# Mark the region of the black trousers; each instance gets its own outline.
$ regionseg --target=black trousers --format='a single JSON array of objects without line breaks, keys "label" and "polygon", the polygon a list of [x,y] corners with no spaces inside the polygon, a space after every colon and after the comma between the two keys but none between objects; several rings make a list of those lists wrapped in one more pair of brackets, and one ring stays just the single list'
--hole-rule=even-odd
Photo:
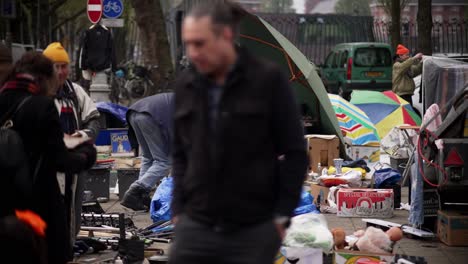
[{"label": "black trousers", "polygon": [[214,228],[197,222],[185,215],[181,215],[178,223],[175,229],[176,236],[174,244],[172,245],[169,260],[169,264],[190,264],[194,263],[213,264],[270,264],[274,263],[274,258],[278,252],[281,244],[281,240],[274,224],[273,220],[269,221],[245,228],[239,229],[234,232],[228,232],[218,231]]}]

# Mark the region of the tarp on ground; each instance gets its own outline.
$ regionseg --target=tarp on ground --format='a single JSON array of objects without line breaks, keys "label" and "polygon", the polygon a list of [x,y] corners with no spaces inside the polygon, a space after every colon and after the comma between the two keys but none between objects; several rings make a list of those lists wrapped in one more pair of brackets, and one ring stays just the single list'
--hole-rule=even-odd
[{"label": "tarp on ground", "polygon": [[100,113],[101,112],[107,113],[118,119],[122,124],[127,125],[126,116],[126,114],[128,110],[128,108],[124,106],[108,102],[97,102],[96,107]]}]

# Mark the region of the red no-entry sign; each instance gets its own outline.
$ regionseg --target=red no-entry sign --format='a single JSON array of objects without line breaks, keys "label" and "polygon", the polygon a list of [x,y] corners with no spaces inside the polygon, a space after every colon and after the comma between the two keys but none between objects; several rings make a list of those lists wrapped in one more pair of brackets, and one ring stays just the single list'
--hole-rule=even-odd
[{"label": "red no-entry sign", "polygon": [[87,14],[90,21],[94,24],[98,23],[100,20],[102,16],[102,0],[88,0],[87,3]]}]

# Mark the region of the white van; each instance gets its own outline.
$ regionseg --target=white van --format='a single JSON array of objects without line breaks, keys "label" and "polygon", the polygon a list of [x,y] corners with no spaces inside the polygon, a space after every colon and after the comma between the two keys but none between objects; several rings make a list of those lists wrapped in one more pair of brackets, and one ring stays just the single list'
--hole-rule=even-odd
[{"label": "white van", "polygon": [[35,46],[31,44],[24,44],[16,43],[12,43],[11,49],[12,51],[12,55],[13,63],[14,63],[20,59],[24,53],[28,52],[29,51],[33,51],[35,50]]}]

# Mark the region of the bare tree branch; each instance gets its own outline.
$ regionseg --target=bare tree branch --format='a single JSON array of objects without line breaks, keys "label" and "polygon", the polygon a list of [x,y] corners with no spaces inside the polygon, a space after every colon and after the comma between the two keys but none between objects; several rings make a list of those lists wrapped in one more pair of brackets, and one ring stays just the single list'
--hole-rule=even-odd
[{"label": "bare tree branch", "polygon": [[58,9],[69,0],[56,0],[55,2],[51,3],[50,8],[48,12],[48,14],[49,16],[55,13],[57,10]]},{"label": "bare tree branch", "polygon": [[87,9],[85,8],[83,8],[71,16],[67,18],[66,18],[52,27],[52,30],[56,30],[57,29],[68,22],[68,21],[73,20],[82,14],[86,12]]}]

